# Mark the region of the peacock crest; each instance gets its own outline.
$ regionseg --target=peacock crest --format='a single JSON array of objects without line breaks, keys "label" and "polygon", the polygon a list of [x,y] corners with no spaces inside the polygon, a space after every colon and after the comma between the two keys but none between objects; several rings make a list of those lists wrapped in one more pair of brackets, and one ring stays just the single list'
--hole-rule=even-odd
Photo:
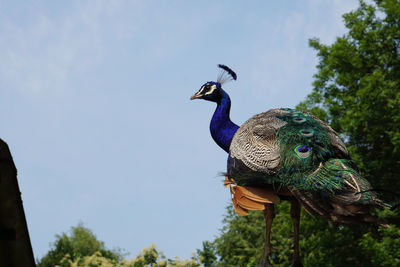
[{"label": "peacock crest", "polygon": [[235,72],[227,66],[226,65],[218,64],[218,67],[221,68],[221,71],[217,79],[217,82],[222,85],[223,84],[229,81],[233,80],[237,80],[237,76]]}]

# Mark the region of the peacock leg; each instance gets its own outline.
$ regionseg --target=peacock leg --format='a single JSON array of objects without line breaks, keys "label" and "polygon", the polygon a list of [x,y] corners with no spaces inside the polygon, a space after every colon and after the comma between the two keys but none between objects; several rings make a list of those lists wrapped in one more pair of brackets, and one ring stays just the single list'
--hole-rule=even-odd
[{"label": "peacock leg", "polygon": [[272,266],[270,262],[269,261],[269,256],[270,254],[272,249],[270,241],[270,237],[272,222],[275,216],[274,204],[265,204],[264,215],[266,226],[265,239],[265,243],[263,256],[260,263],[258,267],[268,267]]},{"label": "peacock leg", "polygon": [[294,232],[294,245],[293,250],[294,248],[294,254],[293,258],[292,267],[301,267],[303,266],[300,259],[299,248],[299,235],[300,215],[300,205],[297,199],[293,198],[291,202],[291,207],[290,212],[291,218],[293,222]]}]

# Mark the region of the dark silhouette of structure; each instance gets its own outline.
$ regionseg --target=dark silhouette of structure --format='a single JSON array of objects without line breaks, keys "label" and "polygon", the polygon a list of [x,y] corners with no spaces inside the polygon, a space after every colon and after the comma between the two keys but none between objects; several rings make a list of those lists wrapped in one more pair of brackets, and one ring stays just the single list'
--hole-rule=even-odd
[{"label": "dark silhouette of structure", "polygon": [[34,258],[30,240],[26,221],[17,179],[17,170],[14,163],[8,146],[4,141],[0,139],[0,267],[28,267],[35,266]]}]

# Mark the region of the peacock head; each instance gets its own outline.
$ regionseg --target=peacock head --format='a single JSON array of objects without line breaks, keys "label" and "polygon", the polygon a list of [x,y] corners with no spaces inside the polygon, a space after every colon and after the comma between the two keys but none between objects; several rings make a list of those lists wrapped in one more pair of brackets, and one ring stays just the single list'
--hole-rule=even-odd
[{"label": "peacock head", "polygon": [[213,81],[205,83],[201,88],[200,88],[198,92],[191,97],[190,100],[198,99],[202,99],[215,102],[218,102],[219,98],[220,100],[222,96],[221,88],[221,84],[217,82],[211,82]]},{"label": "peacock head", "polygon": [[206,83],[202,85],[198,92],[193,95],[190,99],[191,100],[198,99],[202,99],[218,103],[221,99],[223,95],[222,84],[228,81],[237,79],[237,74],[228,67],[224,65],[219,64],[218,67],[222,69],[222,71],[219,76],[216,82],[211,81]]}]

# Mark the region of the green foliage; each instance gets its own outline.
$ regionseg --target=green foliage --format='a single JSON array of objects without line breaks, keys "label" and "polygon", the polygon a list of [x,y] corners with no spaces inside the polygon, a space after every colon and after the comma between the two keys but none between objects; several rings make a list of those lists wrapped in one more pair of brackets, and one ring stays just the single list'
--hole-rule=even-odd
[{"label": "green foliage", "polygon": [[200,260],[204,267],[212,267],[216,265],[214,264],[217,258],[215,254],[216,254],[215,248],[212,243],[208,241],[204,241],[202,250],[198,249],[197,252],[198,255]]},{"label": "green foliage", "polygon": [[[324,266],[372,266],[373,256],[369,251],[365,250],[362,242],[360,241],[363,237],[363,233],[368,229],[368,225],[335,225],[322,218],[313,217],[303,211],[301,213],[300,236],[300,247],[304,266],[321,266],[322,261]],[[213,263],[216,266],[257,266],[262,255],[265,238],[265,224],[262,212],[257,211],[250,212],[249,216],[244,217],[238,216],[234,213],[233,208],[229,205],[223,221],[224,225],[218,238],[212,243],[219,259]],[[274,249],[271,256],[271,261],[274,266],[290,266],[293,252],[291,248],[293,245],[293,229],[289,210],[290,206],[289,202],[284,202],[276,206],[276,216],[273,222],[272,229],[271,243]]]},{"label": "green foliage", "polygon": [[151,245],[151,246],[142,250],[134,259],[130,260],[121,260],[117,262],[105,257],[98,251],[89,256],[78,257],[72,260],[69,254],[65,255],[58,265],[55,265],[55,267],[65,266],[74,267],[200,267],[200,262],[196,257],[192,257],[192,259],[188,260],[170,259],[166,259],[163,253],[156,249],[155,245]]},{"label": "green foliage", "polygon": [[251,258],[258,259],[262,256],[263,242],[263,215],[259,212],[250,212],[248,216],[244,217],[240,217],[236,215],[230,204],[227,209],[227,213],[223,221],[224,226],[221,230],[221,235],[214,242],[215,249],[219,257],[219,260],[217,266],[245,266],[253,259]]},{"label": "green foliage", "polygon": [[58,265],[55,265],[55,267],[65,266],[76,267],[114,267],[116,266],[125,267],[125,265],[116,265],[115,261],[109,259],[105,257],[103,257],[99,251],[98,251],[91,255],[89,256],[79,257],[74,260],[72,260],[69,254],[65,255]]},{"label": "green foliage", "polygon": [[63,267],[70,266],[69,261],[73,262],[77,259],[83,259],[83,257],[92,255],[96,252],[98,252],[105,258],[112,262],[116,262],[122,259],[122,256],[118,250],[112,250],[106,249],[103,242],[98,240],[94,234],[87,228],[80,224],[77,226],[71,228],[70,235],[65,233],[56,236],[56,241],[52,244],[52,248],[50,250],[37,264],[38,267],[53,267],[57,265]]},{"label": "green foliage", "polygon": [[[180,260],[179,258],[171,259],[167,259],[163,253],[155,248],[155,244],[149,247],[144,249],[134,258],[130,260],[123,259],[122,255],[119,250],[112,250],[106,249],[104,243],[98,240],[91,230],[80,225],[71,228],[70,235],[65,233],[56,236],[56,240],[52,245],[50,250],[37,264],[38,267],[201,267],[201,260],[196,254],[189,259]],[[208,261],[213,259],[211,254],[207,255]],[[205,242],[205,248],[208,247],[207,242]]]},{"label": "green foliage", "polygon": [[379,229],[377,233],[371,232],[365,233],[362,239],[360,239],[360,244],[365,252],[369,254],[371,259],[371,263],[375,266],[400,266],[400,228],[396,227],[393,227],[389,229]]},{"label": "green foliage", "polygon": [[167,266],[167,262],[164,255],[161,251],[158,251],[154,245],[151,245],[151,246],[142,250],[142,252],[137,255],[135,259],[134,259],[128,264],[133,267],[152,266],[163,267]]},{"label": "green foliage", "polygon": [[129,261],[124,261],[123,267],[143,267],[147,266],[156,267],[199,267],[201,266],[199,258],[195,254],[189,259],[181,260],[177,258],[173,259],[166,259],[165,255],[160,251],[156,249],[155,245],[151,245],[150,247],[143,249],[141,253],[140,253],[133,259]]}]

